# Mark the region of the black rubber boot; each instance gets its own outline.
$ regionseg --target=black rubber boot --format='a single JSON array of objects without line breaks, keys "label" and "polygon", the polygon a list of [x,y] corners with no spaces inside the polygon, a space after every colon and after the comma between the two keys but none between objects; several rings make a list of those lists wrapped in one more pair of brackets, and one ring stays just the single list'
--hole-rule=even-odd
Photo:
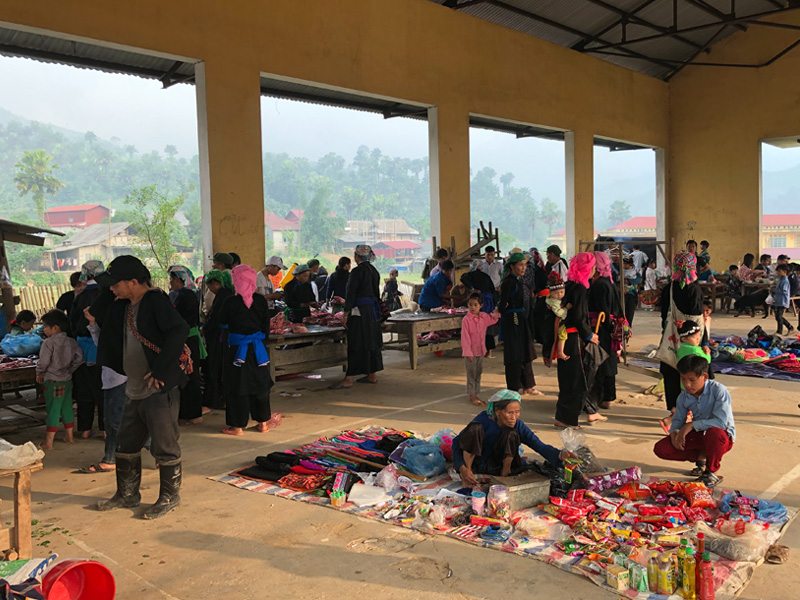
[{"label": "black rubber boot", "polygon": [[169,465],[159,465],[160,477],[160,492],[159,497],[155,504],[144,512],[143,518],[149,520],[156,519],[163,516],[175,508],[180,504],[180,498],[179,494],[182,478],[182,474],[181,463]]},{"label": "black rubber boot", "polygon": [[140,454],[130,455],[117,453],[116,458],[116,468],[117,490],[114,496],[110,499],[97,502],[97,510],[106,511],[118,508],[134,508],[139,506],[141,498],[139,491],[142,471]]}]

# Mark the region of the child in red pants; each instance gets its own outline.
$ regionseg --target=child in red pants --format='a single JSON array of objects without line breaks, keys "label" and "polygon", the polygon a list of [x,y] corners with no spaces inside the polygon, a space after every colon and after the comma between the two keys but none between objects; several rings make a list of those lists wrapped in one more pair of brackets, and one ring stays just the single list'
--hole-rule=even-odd
[{"label": "child in red pants", "polygon": [[74,416],[72,394],[72,375],[83,362],[83,354],[76,341],[68,336],[69,323],[65,314],[58,310],[52,310],[42,317],[43,329],[47,338],[41,346],[39,360],[36,369],[38,383],[43,384],[47,415],[46,422],[46,441],[41,445],[41,449],[52,449],[59,423],[63,421],[65,430],[65,440],[69,443],[73,443]]},{"label": "child in red pants", "polygon": [[[697,480],[712,488],[723,479],[716,473],[720,470],[722,456],[731,450],[735,437],[735,428],[730,395],[724,385],[708,378],[708,362],[704,357],[692,354],[683,358],[678,363],[677,368],[684,389],[678,398],[676,411],[673,417],[669,435],[655,444],[654,452],[660,459],[695,462],[702,471]],[[690,410],[693,416],[692,421],[687,423],[687,415]]]}]

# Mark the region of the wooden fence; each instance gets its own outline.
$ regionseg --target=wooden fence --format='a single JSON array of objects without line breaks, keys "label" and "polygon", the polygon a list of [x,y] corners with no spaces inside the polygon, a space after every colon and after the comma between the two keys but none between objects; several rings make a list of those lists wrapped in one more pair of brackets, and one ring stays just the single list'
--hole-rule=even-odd
[{"label": "wooden fence", "polygon": [[18,312],[26,309],[31,311],[37,316],[37,320],[50,310],[54,309],[59,298],[62,294],[70,290],[71,286],[67,283],[51,285],[35,285],[18,288],[18,294],[20,297],[20,303],[17,309]]}]

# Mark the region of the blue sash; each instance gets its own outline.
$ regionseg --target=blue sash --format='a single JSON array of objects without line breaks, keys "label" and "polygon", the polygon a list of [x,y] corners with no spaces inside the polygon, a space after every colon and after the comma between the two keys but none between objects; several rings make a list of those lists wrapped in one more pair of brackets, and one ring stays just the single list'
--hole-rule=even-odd
[{"label": "blue sash", "polygon": [[494,311],[495,307],[494,294],[487,292],[482,292],[481,294],[483,301],[481,311],[491,315]]},{"label": "blue sash", "polygon": [[97,347],[92,338],[85,336],[78,336],[76,340],[83,353],[83,359],[86,364],[95,364],[97,360]]},{"label": "blue sash", "polygon": [[355,306],[359,307],[362,317],[368,316],[361,311],[361,307],[372,306],[371,322],[376,322],[380,321],[380,316],[381,314],[379,301],[373,297],[362,297],[360,298],[356,298],[355,302]]},{"label": "blue sash", "polygon": [[257,363],[259,367],[267,365],[270,361],[265,345],[262,342],[266,337],[264,333],[260,331],[249,335],[229,333],[228,338],[228,345],[231,347],[236,346],[237,350],[233,365],[241,367],[246,361],[248,347],[252,345],[254,350]]}]

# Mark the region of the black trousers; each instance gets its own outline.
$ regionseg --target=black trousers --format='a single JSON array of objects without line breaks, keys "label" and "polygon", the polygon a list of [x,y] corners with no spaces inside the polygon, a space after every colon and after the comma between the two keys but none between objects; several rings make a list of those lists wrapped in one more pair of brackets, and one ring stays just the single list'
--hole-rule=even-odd
[{"label": "black trousers", "polygon": [[514,391],[518,391],[522,389],[529,389],[535,387],[536,383],[532,367],[532,361],[525,363],[511,363],[505,365],[505,376],[507,389]]},{"label": "black trousers", "polygon": [[485,433],[482,424],[472,421],[458,436],[459,446],[462,451],[475,455],[475,459],[472,469],[473,473],[483,473],[493,475],[500,475],[504,458],[512,457],[511,470],[521,468],[522,464],[519,449],[521,442],[518,432],[512,427],[501,427],[501,433],[489,452],[485,465],[481,467],[484,450]]},{"label": "black trousers", "polygon": [[587,394],[586,412],[590,414],[597,412],[600,402],[613,402],[616,398],[616,375],[604,375],[601,368],[595,376],[594,384]]},{"label": "black trousers", "polygon": [[636,295],[625,293],[624,309],[625,315],[628,322],[630,326],[632,326],[638,301],[638,296]]},{"label": "black trousers", "polygon": [[150,452],[160,465],[173,465],[181,462],[178,419],[180,403],[180,393],[177,387],[167,392],[159,392],[147,398],[139,400],[128,398],[124,407],[121,424],[117,436],[117,455],[139,455],[149,436],[151,440]]},{"label": "black trousers", "polygon": [[[193,373],[189,377],[187,383],[180,393],[180,406],[179,419],[184,420],[190,420],[198,418],[202,416],[202,411],[203,399],[201,386],[200,369],[200,361],[194,360],[194,365]],[[193,357],[199,356],[199,338],[194,336],[187,339],[187,345],[188,345]]]},{"label": "black trousers", "polygon": [[230,427],[246,428],[248,424],[250,417],[257,422],[267,422],[271,417],[270,393],[268,388],[267,390],[258,394],[239,396],[229,396],[226,406],[226,424]]},{"label": "black trousers", "polygon": [[569,426],[577,426],[579,417],[585,406],[588,389],[581,356],[581,342],[577,333],[570,333],[565,344],[565,353],[569,356],[569,360],[557,360],[557,373],[559,388],[558,400],[556,407],[555,420]]},{"label": "black trousers", "polygon": [[787,329],[787,331],[793,329],[793,326],[785,319],[784,314],[787,309],[784,307],[777,307],[773,305],[772,310],[774,313],[777,324],[777,332],[780,336],[783,332],[784,325]]},{"label": "black trousers", "polygon": [[104,430],[103,416],[104,412],[104,399],[101,376],[101,366],[97,364],[91,365],[82,364],[73,374],[74,389],[73,393],[77,406],[77,431],[89,431],[93,428],[95,408],[97,408],[99,430]]}]

